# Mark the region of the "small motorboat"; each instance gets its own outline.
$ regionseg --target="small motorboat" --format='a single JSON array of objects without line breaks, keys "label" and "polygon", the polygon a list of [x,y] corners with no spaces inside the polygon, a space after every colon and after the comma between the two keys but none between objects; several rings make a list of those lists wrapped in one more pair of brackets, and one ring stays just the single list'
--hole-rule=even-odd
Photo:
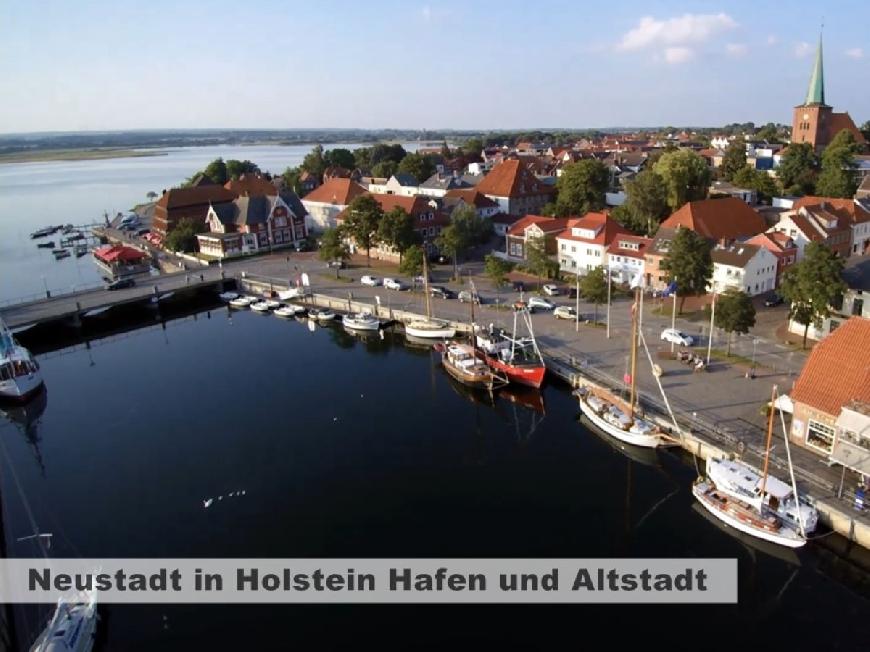
[{"label": "small motorboat", "polygon": [[274,314],[279,317],[286,318],[292,318],[301,315],[305,310],[303,307],[289,304],[282,305],[274,311]]},{"label": "small motorboat", "polygon": [[249,308],[254,301],[249,297],[241,296],[236,298],[229,301],[228,303],[230,307],[238,309],[244,309]]},{"label": "small motorboat", "polygon": [[57,249],[52,251],[54,255],[56,260],[58,260],[69,257],[71,255],[69,249]]},{"label": "small motorboat", "polygon": [[45,227],[30,234],[31,239],[36,239],[44,237],[52,234],[56,231],[54,227]]},{"label": "small motorboat", "polygon": [[268,301],[258,301],[250,304],[250,310],[260,313],[269,313],[272,309]]},{"label": "small motorboat", "polygon": [[219,294],[219,298],[223,301],[228,303],[235,299],[239,298],[239,294],[235,292],[223,292]]},{"label": "small motorboat", "polygon": [[50,241],[46,242],[38,243],[37,246],[39,248],[43,248],[52,249],[56,246],[54,241]]},{"label": "small motorboat", "polygon": [[308,313],[308,317],[319,322],[331,321],[336,318],[336,313],[329,309],[311,309]]},{"label": "small motorboat", "polygon": [[435,339],[448,339],[454,337],[457,330],[444,320],[428,319],[418,319],[410,321],[405,325],[405,333],[413,337]]},{"label": "small motorboat", "polygon": [[354,313],[343,316],[342,320],[342,324],[349,329],[364,331],[377,331],[380,327],[380,322],[373,314],[366,312]]},{"label": "small motorboat", "polygon": [[262,301],[267,305],[270,310],[278,309],[282,306],[281,302],[271,299],[266,299]]},{"label": "small motorboat", "polygon": [[63,598],[59,599],[52,619],[31,647],[31,652],[89,652],[93,649],[99,617],[97,611],[96,592],[83,591],[78,595],[78,599],[74,601]]},{"label": "small motorboat", "polygon": [[88,249],[87,245],[80,244],[75,246],[74,251],[77,258],[83,257],[88,253]]}]

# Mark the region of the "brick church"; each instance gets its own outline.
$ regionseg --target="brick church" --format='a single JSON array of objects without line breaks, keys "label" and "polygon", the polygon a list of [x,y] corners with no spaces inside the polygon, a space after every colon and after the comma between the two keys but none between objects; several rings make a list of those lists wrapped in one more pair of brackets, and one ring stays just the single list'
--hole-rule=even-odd
[{"label": "brick church", "polygon": [[822,41],[820,37],[806,98],[803,104],[794,108],[792,134],[792,143],[810,143],[818,154],[841,130],[846,129],[852,133],[857,143],[865,145],[865,138],[848,113],[835,113],[832,107],[825,103]]}]

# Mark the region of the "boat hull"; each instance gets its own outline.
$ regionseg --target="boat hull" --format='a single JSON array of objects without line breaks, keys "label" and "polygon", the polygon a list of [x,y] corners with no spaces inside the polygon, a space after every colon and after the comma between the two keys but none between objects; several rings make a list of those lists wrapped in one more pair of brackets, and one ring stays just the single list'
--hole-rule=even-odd
[{"label": "boat hull", "polygon": [[790,548],[799,548],[806,544],[805,538],[792,534],[790,530],[784,529],[788,534],[779,533],[758,527],[747,521],[741,519],[718,505],[709,493],[712,487],[705,482],[698,482],[692,488],[693,493],[700,505],[721,522],[747,535]]},{"label": "boat hull", "polygon": [[354,319],[343,318],[342,323],[346,328],[359,331],[375,331],[379,330],[380,326],[379,322],[370,322],[366,321],[362,322]]},{"label": "boat hull", "polygon": [[405,325],[405,333],[413,337],[431,339],[449,339],[455,336],[456,330],[451,327],[432,327],[416,325],[412,322]]},{"label": "boat hull", "polygon": [[39,372],[25,376],[21,376],[5,381],[0,381],[0,398],[18,403],[22,403],[28,400],[44,387],[44,382]]},{"label": "boat hull", "polygon": [[490,375],[472,374],[464,373],[445,359],[441,359],[444,368],[449,375],[458,382],[469,387],[479,389],[490,389],[493,383]]},{"label": "boat hull", "polygon": [[525,366],[508,364],[491,355],[485,354],[485,360],[490,367],[505,374],[510,382],[517,383],[539,389],[543,383],[547,368],[543,365],[531,365]]},{"label": "boat hull", "polygon": [[583,397],[580,397],[579,404],[583,415],[599,430],[605,434],[625,443],[635,446],[646,448],[655,448],[664,445],[662,437],[658,435],[650,435],[630,432],[622,429],[606,421],[599,415],[588,405]]}]

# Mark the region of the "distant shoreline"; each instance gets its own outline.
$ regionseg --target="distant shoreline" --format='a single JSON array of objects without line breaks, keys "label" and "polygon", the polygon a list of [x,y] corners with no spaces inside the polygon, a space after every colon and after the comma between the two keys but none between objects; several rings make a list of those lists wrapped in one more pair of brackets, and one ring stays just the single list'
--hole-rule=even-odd
[{"label": "distant shoreline", "polygon": [[0,164],[14,163],[62,161],[93,160],[119,158],[136,157],[165,156],[168,152],[159,150],[145,151],[130,149],[106,148],[96,148],[82,149],[73,148],[69,149],[51,149],[5,153],[0,154]]}]

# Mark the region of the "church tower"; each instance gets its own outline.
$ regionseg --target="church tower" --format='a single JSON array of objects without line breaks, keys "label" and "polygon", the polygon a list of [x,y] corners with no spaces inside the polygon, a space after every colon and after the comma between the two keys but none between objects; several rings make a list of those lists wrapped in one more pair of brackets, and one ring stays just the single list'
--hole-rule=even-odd
[{"label": "church tower", "polygon": [[833,136],[830,132],[833,108],[825,103],[822,39],[820,35],[813,68],[806,97],[804,103],[794,108],[793,118],[792,143],[808,143],[812,145],[816,152],[820,152]]}]

